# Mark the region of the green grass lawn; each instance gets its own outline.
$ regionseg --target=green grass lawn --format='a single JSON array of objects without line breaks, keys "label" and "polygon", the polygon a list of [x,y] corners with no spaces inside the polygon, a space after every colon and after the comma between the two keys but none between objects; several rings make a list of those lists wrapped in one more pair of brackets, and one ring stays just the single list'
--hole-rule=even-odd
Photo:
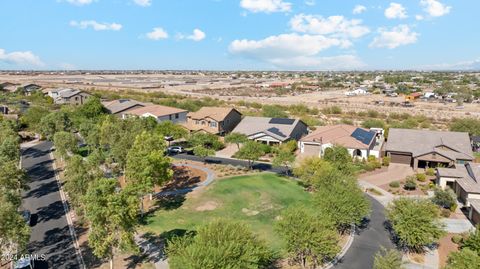
[{"label": "green grass lawn", "polygon": [[[241,221],[249,225],[254,232],[269,243],[273,249],[280,251],[282,243],[279,237],[275,234],[273,226],[276,217],[280,214],[282,210],[290,206],[309,204],[311,200],[310,194],[306,192],[296,182],[268,173],[261,173],[252,175],[235,177],[217,180],[204,191],[184,201],[180,207],[175,209],[160,209],[147,219],[147,223],[142,230],[159,234],[177,229],[194,230],[198,227],[214,219],[219,218]],[[204,210],[209,207],[214,210]]]}]

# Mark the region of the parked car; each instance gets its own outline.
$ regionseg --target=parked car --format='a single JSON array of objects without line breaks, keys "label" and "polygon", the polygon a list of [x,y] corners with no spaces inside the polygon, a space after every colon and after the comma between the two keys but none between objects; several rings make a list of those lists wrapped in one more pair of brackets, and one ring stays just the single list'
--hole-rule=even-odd
[{"label": "parked car", "polygon": [[167,149],[169,153],[173,153],[177,154],[185,152],[184,151],[183,147],[179,146],[170,146],[172,147],[168,147],[168,149]]}]

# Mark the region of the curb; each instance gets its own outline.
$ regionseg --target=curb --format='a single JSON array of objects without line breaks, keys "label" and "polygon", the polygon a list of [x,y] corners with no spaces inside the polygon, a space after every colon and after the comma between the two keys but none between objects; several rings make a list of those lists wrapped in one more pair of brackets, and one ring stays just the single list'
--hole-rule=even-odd
[{"label": "curb", "polygon": [[352,225],[350,232],[350,235],[346,243],[342,248],[342,249],[338,255],[334,258],[334,260],[321,267],[321,269],[330,269],[338,263],[345,255],[351,246],[354,240],[355,234],[355,225]]}]

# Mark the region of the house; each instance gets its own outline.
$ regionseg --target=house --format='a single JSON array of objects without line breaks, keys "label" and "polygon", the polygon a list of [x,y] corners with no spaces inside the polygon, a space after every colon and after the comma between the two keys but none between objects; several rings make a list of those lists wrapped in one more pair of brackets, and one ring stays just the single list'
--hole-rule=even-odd
[{"label": "house", "polygon": [[0,91],[7,91],[12,92],[16,91],[18,87],[21,84],[8,82],[2,82],[4,83],[0,83]]},{"label": "house", "polygon": [[65,104],[80,105],[84,104],[91,95],[85,92],[78,90],[74,89],[70,89],[66,88],[68,89],[57,89],[51,90],[47,92],[48,96],[52,97],[54,101],[55,104]]},{"label": "house", "polygon": [[307,156],[315,156],[322,157],[325,152],[325,150],[335,145],[344,146],[353,157],[366,158],[371,155],[376,157],[380,157],[380,150],[383,144],[383,130],[370,130],[350,125],[335,125],[333,126],[321,126],[311,133],[301,139],[299,143],[300,154]]},{"label": "house", "polygon": [[274,144],[279,144],[291,140],[299,140],[300,138],[308,133],[308,127],[304,122],[298,119],[278,118],[256,117],[246,116],[235,128],[232,132],[244,134],[250,139],[271,145]]},{"label": "house", "polygon": [[40,85],[34,84],[25,84],[21,86],[21,87],[26,95],[31,95],[31,93],[40,90],[42,87]]},{"label": "house", "polygon": [[357,88],[357,89],[350,91],[345,92],[345,95],[348,96],[367,95],[366,94],[368,93],[366,89],[362,88]]},{"label": "house", "polygon": [[403,129],[391,128],[389,131],[388,140],[385,149],[385,154],[390,157],[392,163],[399,163],[411,165],[414,169],[428,167],[436,167],[440,165],[446,167],[451,167],[456,164],[460,164],[471,161],[474,159],[468,134],[463,132],[454,132],[423,130]]},{"label": "house", "polygon": [[130,111],[125,112],[126,115],[142,117],[151,117],[155,118],[158,122],[167,121],[171,121],[174,123],[182,123],[186,122],[187,115],[188,111],[186,110],[170,107],[159,105],[149,105],[137,108],[129,110]]},{"label": "house", "polygon": [[235,127],[241,120],[242,114],[234,108],[218,107],[203,107],[196,112],[191,112],[187,114],[187,120],[184,126],[192,132],[196,132],[199,131],[204,132],[223,135],[232,131]]},{"label": "house", "polygon": [[422,96],[424,95],[420,92],[416,92],[405,96],[405,101],[413,101],[421,97]]},{"label": "house", "polygon": [[120,99],[111,101],[103,102],[102,101],[103,106],[107,109],[110,114],[115,115],[121,118],[125,118],[127,113],[132,110],[143,107],[145,107],[147,104],[139,102],[139,101],[127,99]]}]

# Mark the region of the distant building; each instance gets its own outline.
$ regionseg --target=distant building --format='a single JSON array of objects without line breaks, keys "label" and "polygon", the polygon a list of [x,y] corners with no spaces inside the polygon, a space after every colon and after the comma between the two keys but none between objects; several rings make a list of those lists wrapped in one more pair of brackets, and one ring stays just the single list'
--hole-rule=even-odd
[{"label": "distant building", "polygon": [[31,93],[39,90],[43,88],[39,85],[35,84],[24,84],[26,85],[22,85],[21,87],[26,95],[31,95]]},{"label": "distant building", "polygon": [[91,95],[85,92],[79,90],[73,89],[54,89],[56,90],[51,90],[47,92],[48,96],[49,96],[53,98],[55,104],[65,104],[80,105],[84,104]]},{"label": "distant building", "polygon": [[150,105],[138,108],[130,110],[127,112],[125,112],[126,115],[142,117],[151,117],[155,118],[158,122],[167,121],[171,121],[174,123],[182,123],[186,122],[187,115],[188,111],[186,110],[170,107],[159,105]]},{"label": "distant building", "polygon": [[299,140],[300,138],[308,133],[308,127],[304,122],[298,119],[280,118],[254,117],[247,116],[242,120],[232,132],[246,135],[249,139],[271,145],[278,144],[291,140]]},{"label": "distant building", "polygon": [[237,125],[241,120],[242,114],[234,108],[218,107],[202,107],[199,111],[195,112],[191,112],[187,114],[187,121],[185,127],[192,132],[205,132],[215,134],[223,135],[232,131]]},{"label": "distant building", "polygon": [[16,83],[6,82],[2,82],[4,83],[0,83],[0,91],[5,91],[12,92],[16,91],[20,84]]}]

